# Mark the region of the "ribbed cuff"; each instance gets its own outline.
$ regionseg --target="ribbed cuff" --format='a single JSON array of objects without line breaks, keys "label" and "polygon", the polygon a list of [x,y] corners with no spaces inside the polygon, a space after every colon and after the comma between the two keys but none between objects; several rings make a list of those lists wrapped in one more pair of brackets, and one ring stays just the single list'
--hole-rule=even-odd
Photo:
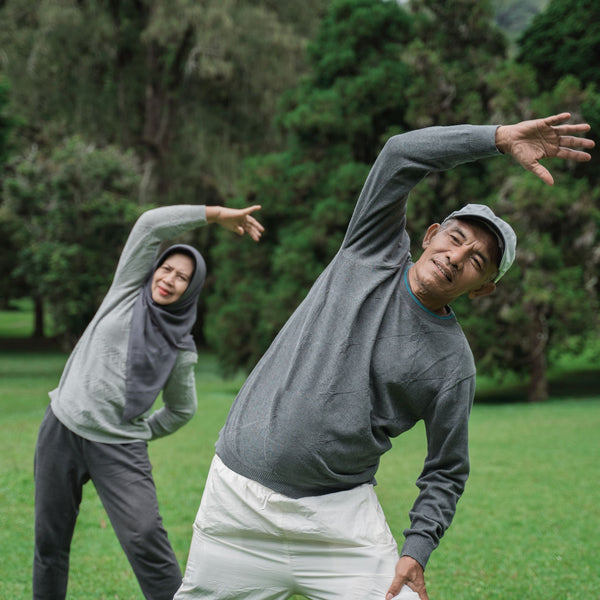
[{"label": "ribbed cuff", "polygon": [[401,556],[409,556],[413,558],[425,569],[430,556],[435,548],[430,539],[421,535],[414,535],[414,534],[407,537],[402,548]]}]

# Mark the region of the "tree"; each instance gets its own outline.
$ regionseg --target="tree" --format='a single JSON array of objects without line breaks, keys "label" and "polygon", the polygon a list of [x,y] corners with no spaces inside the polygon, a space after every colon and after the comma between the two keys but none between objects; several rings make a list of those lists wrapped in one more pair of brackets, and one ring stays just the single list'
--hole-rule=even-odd
[{"label": "tree", "polygon": [[24,281],[30,296],[34,298],[39,314],[44,307],[52,318],[54,328],[68,347],[72,345],[93,316],[107,290],[119,256],[131,226],[141,211],[136,195],[139,185],[140,169],[134,156],[120,151],[114,147],[96,148],[78,138],[68,138],[49,157],[35,152],[15,160],[4,183],[2,212],[10,218],[14,245],[19,249],[9,277]]},{"label": "tree", "polygon": [[585,84],[595,84],[600,88],[600,75],[597,66],[600,49],[600,4],[594,0],[550,0],[545,10],[534,17],[529,27],[523,32],[518,41],[519,49],[517,61],[532,65],[535,69],[538,82],[542,90],[548,91],[554,87],[563,76],[575,75]]},{"label": "tree", "polygon": [[[493,93],[485,78],[504,58],[505,45],[501,34],[493,27],[491,10],[487,2],[450,2],[448,7],[432,2],[415,3],[415,16],[395,3],[360,0],[333,1],[308,52],[309,74],[283,98],[278,119],[288,141],[286,152],[246,162],[247,174],[240,186],[246,201],[263,203],[268,233],[258,254],[243,258],[232,242],[220,242],[219,281],[247,282],[235,288],[219,288],[211,299],[211,323],[207,332],[222,361],[231,368],[253,366],[320,272],[338,249],[362,184],[383,143],[392,134],[426,125],[457,123],[474,113],[484,123]],[[460,195],[475,200],[485,184],[486,166],[477,164],[455,173],[432,175],[421,186],[409,207],[412,231],[420,231]],[[463,43],[478,49],[464,54]],[[461,35],[461,44],[456,43],[457,28]]]},{"label": "tree", "polygon": [[[218,242],[218,288],[211,300],[209,335],[222,360],[230,368],[253,365],[339,246],[355,200],[370,165],[388,134],[427,125],[447,125],[459,122],[513,122],[566,109],[576,112],[583,106],[596,107],[594,92],[566,79],[552,94],[540,97],[530,65],[516,65],[506,58],[506,45],[493,25],[489,3],[456,1],[443,4],[426,1],[416,3],[412,17],[393,3],[349,1],[333,3],[309,52],[310,75],[284,99],[278,121],[288,139],[286,152],[248,160],[246,176],[240,185],[244,202],[262,202],[268,234],[258,251],[247,257],[241,244],[225,240]],[[408,221],[415,253],[419,254],[420,236],[428,224],[440,220],[459,205],[471,202],[488,203],[515,225],[521,238],[515,271],[501,282],[498,293],[485,301],[456,308],[482,371],[512,370],[530,375],[532,399],[542,399],[547,392],[546,368],[558,349],[573,349],[586,341],[585,315],[598,309],[594,286],[598,252],[593,188],[580,181],[580,167],[557,167],[557,187],[539,190],[533,176],[507,160],[488,160],[462,166],[451,171],[429,175],[411,194]],[[381,89],[381,81],[370,77],[374,65],[383,66],[389,61],[397,75],[387,78],[381,101],[360,102]],[[360,11],[366,8],[388,10],[383,19],[389,28]],[[574,193],[583,200],[575,208],[566,201]],[[579,249],[575,256],[569,249],[573,243]],[[559,295],[568,285],[573,292]],[[371,37],[376,30],[378,36],[376,45]],[[224,282],[239,282],[233,289]],[[361,52],[363,40],[369,49]]]},{"label": "tree", "polygon": [[[99,148],[118,147],[128,156],[132,150],[139,158],[142,176],[140,180],[142,200],[165,204],[178,202],[225,203],[233,192],[241,157],[250,151],[274,150],[281,140],[271,122],[278,96],[295,82],[304,68],[304,44],[319,20],[327,0],[308,0],[300,4],[290,0],[239,1],[235,0],[189,0],[142,2],[107,1],[65,2],[61,0],[7,0],[0,3],[0,69],[11,83],[9,112],[18,117],[19,125],[14,139],[19,152],[46,161],[58,151],[64,138],[78,137]],[[1,227],[16,231],[15,216],[4,206]],[[199,233],[209,266],[212,233]],[[30,169],[40,178],[53,176],[38,163]],[[26,238],[12,235],[10,239],[24,243]],[[52,181],[37,183],[46,190]]]},{"label": "tree", "polygon": [[9,87],[8,83],[4,78],[0,77],[0,173],[8,157],[9,137],[11,130],[14,124],[11,118],[7,113],[7,106],[9,98]]},{"label": "tree", "polygon": [[[9,90],[9,86],[6,80],[0,77],[0,178],[4,170],[4,166],[9,156],[9,137],[14,124],[12,119],[7,113],[7,109]],[[7,274],[14,264],[17,250],[13,243],[12,237],[13,225],[10,219],[2,210],[2,196],[0,191],[0,272]],[[20,282],[14,280],[10,286],[3,286],[3,290],[0,294],[0,306],[7,306],[9,301],[20,288]]]},{"label": "tree", "polygon": [[[442,3],[435,0],[411,2],[415,17],[415,36],[402,56],[412,69],[407,93],[406,117],[409,130],[429,126],[443,126],[461,123],[485,124],[501,121],[495,104],[498,90],[504,88],[494,78],[494,74],[507,69],[507,41],[495,25],[492,7],[489,1],[469,0],[450,0]],[[488,195],[488,172],[493,166],[486,162],[475,162],[447,172],[432,174],[413,191],[408,207],[408,226],[413,242],[413,250],[418,253],[420,249],[420,237],[429,224],[452,212],[460,204],[479,201]]]},{"label": "tree", "polygon": [[[549,394],[547,371],[559,357],[579,352],[587,343],[597,337],[600,290],[597,274],[600,268],[600,227],[597,185],[587,177],[580,165],[548,161],[555,180],[555,186],[547,186],[512,162],[498,160],[488,183],[491,192],[488,201],[515,227],[518,239],[516,264],[501,281],[494,295],[479,302],[459,305],[457,313],[465,316],[461,321],[477,357],[480,370],[488,373],[515,372],[529,376],[529,401],[546,400]],[[519,87],[521,97],[512,95],[512,85],[507,86],[508,74],[498,73],[499,80],[504,82],[507,90],[497,95],[497,104],[505,109],[506,123],[570,109],[578,121],[581,108],[595,96],[591,87],[583,90],[575,77],[566,77],[549,93],[537,94],[535,80],[526,76],[529,68],[516,67],[512,75],[529,81],[529,87]]]},{"label": "tree", "polygon": [[0,45],[6,54],[5,69],[13,85],[12,102],[28,125],[21,133],[26,141],[49,147],[54,139],[76,134],[102,145],[109,143],[136,150],[142,161],[146,194],[159,193],[162,201],[176,202],[191,196],[222,199],[231,192],[231,169],[248,148],[262,151],[273,148],[278,141],[270,124],[276,98],[295,81],[303,66],[303,47],[307,33],[312,30],[326,0],[310,0],[309,11],[300,12],[288,2],[240,2],[233,0],[188,0],[144,2],[99,1],[65,3],[60,0],[7,0],[0,9]]},{"label": "tree", "polygon": [[449,0],[445,2],[434,0],[419,0],[411,4],[416,16],[415,39],[405,54],[405,58],[412,65],[412,74],[408,96],[410,104],[407,112],[412,128],[460,123],[484,123],[488,120],[493,92],[488,82],[488,76],[505,62],[507,50],[507,42],[502,32],[495,26],[490,2],[478,0]]},{"label": "tree", "polygon": [[[445,215],[457,205],[473,200],[488,203],[515,225],[520,235],[516,266],[491,298],[475,303],[463,301],[457,304],[457,313],[474,350],[480,371],[486,373],[510,370],[528,375],[530,383],[529,400],[542,400],[548,396],[547,368],[557,356],[557,348],[564,353],[580,347],[597,329],[597,322],[585,316],[597,312],[597,268],[598,226],[593,209],[594,164],[557,167],[557,186],[546,189],[507,161],[485,161],[431,177],[411,195],[409,223],[418,223],[421,216]],[[419,3],[425,18],[419,37],[439,40],[422,48],[424,78],[418,79],[414,95],[416,108],[440,105],[442,113],[425,108],[419,124],[451,123],[456,119],[474,122],[468,115],[469,110],[481,122],[512,122],[567,110],[593,123],[600,104],[593,85],[583,90],[577,79],[565,77],[547,94],[540,96],[534,65],[505,60],[501,43],[497,45],[483,4],[469,16],[460,16],[460,10],[473,10],[464,3]],[[471,38],[462,45],[452,31],[462,29]],[[587,198],[569,208],[565,196]],[[451,16],[444,12],[453,10],[462,25],[453,25]],[[485,40],[486,29],[491,35],[488,43],[474,44],[478,36]],[[579,248],[576,259],[568,249],[573,243]],[[427,14],[438,14],[432,24],[427,19]],[[483,47],[486,51],[474,53],[474,47]],[[469,74],[461,78],[461,69]],[[593,267],[580,268],[581,263]],[[498,316],[490,321],[490,314]]]},{"label": "tree", "polygon": [[[600,53],[600,4],[591,0],[550,0],[545,11],[537,15],[518,40],[519,49],[517,57],[517,63],[531,66],[540,90],[550,93],[566,78],[576,78],[586,90],[586,97],[583,104],[577,107],[581,115],[592,127],[592,135],[596,135],[600,128],[600,73],[598,69],[598,57]],[[591,162],[581,166],[578,171],[590,181],[600,182],[600,157],[596,151]]]},{"label": "tree", "polygon": [[399,58],[403,46],[410,38],[411,18],[397,3],[366,0],[337,0],[332,2],[314,41],[309,45],[307,57],[311,71],[297,87],[283,97],[277,119],[287,140],[285,152],[248,159],[239,187],[242,193],[239,203],[261,202],[267,233],[257,249],[248,255],[239,240],[220,239],[215,250],[216,288],[209,301],[207,335],[223,364],[230,369],[251,367],[262,354],[276,333],[338,248],[363,181],[391,125],[402,126],[404,92],[408,83],[409,70]]},{"label": "tree", "polygon": [[[285,153],[247,162],[248,175],[240,186],[246,200],[263,202],[269,238],[262,243],[261,254],[252,257],[252,268],[227,241],[220,244],[222,270],[218,281],[236,280],[248,283],[235,289],[218,289],[212,299],[209,338],[218,350],[221,360],[230,367],[252,366],[340,245],[346,226],[368,170],[389,135],[426,125],[447,124],[471,120],[487,122],[495,87],[486,78],[506,61],[504,37],[493,27],[491,7],[487,2],[415,2],[412,15],[396,3],[347,0],[332,3],[308,52],[310,74],[283,99],[279,120],[289,142]],[[409,205],[411,230],[418,233],[459,201],[475,201],[482,196],[487,173],[485,164],[475,164],[454,172],[433,175],[420,185]],[[240,345],[229,346],[239,332]],[[230,266],[235,263],[244,265],[234,272]],[[218,342],[226,331],[227,344]]]},{"label": "tree", "polygon": [[600,192],[583,179],[577,179],[567,173],[561,174],[554,169],[557,182],[552,189],[528,174],[511,174],[502,187],[500,200],[503,214],[515,228],[519,242],[517,262],[500,283],[494,295],[466,307],[466,301],[457,309],[474,351],[479,358],[478,365],[483,372],[494,373],[510,371],[526,375],[529,381],[528,397],[531,402],[546,400],[550,393],[546,370],[559,357],[580,352],[586,343],[597,337],[599,303],[595,287],[600,266]]}]

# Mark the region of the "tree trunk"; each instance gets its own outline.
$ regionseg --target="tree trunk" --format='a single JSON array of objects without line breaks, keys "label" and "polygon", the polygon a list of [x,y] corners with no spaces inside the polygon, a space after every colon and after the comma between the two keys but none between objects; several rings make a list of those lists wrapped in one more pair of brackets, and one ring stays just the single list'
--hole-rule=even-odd
[{"label": "tree trunk", "polygon": [[43,339],[45,334],[44,331],[44,308],[43,301],[39,296],[34,299],[34,326],[33,337],[39,339]]},{"label": "tree trunk", "polygon": [[543,308],[537,307],[529,307],[530,320],[531,324],[531,337],[530,380],[528,396],[529,402],[538,402],[547,400],[549,396],[547,373],[546,349],[548,338],[548,328]]},{"label": "tree trunk", "polygon": [[165,59],[166,49],[151,41],[147,44],[146,55],[146,64],[145,113],[143,138],[146,148],[144,159],[144,174],[142,196],[148,196],[147,191],[152,181],[155,185],[157,193],[165,197],[169,190],[169,178],[162,173],[163,159],[168,153],[172,127],[171,118],[174,112],[175,94],[183,79],[185,60],[193,41],[194,31],[192,27],[188,26],[182,35],[174,54],[174,59],[168,63]]}]

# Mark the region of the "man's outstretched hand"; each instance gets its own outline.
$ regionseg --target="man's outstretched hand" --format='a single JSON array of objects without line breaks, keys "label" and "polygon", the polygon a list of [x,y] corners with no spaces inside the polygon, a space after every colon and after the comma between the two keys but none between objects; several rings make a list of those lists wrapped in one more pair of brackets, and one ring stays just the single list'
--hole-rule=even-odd
[{"label": "man's outstretched hand", "polygon": [[496,146],[501,152],[512,155],[524,168],[532,172],[550,186],[554,183],[553,177],[547,169],[538,162],[545,158],[557,158],[582,162],[591,160],[591,155],[584,150],[591,150],[595,145],[594,141],[575,135],[587,132],[590,128],[589,124],[566,124],[565,122],[571,117],[570,113],[562,113],[542,119],[530,120],[507,126],[500,126],[496,131]]}]

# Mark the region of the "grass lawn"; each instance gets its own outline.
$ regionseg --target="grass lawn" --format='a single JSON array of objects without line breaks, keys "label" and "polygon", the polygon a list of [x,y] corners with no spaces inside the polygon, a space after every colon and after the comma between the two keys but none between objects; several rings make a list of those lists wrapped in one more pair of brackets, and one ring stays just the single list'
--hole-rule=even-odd
[{"label": "grass lawn", "polygon": [[33,304],[27,300],[20,300],[11,302],[11,310],[0,310],[0,337],[7,338],[18,338],[32,336],[34,328],[32,314]]},{"label": "grass lawn", "polygon": [[[598,457],[600,448],[600,397],[558,398],[544,404],[475,405],[471,422],[472,474],[454,523],[429,563],[426,576],[432,600],[542,599],[567,600],[598,598],[597,562],[600,551],[598,508],[600,502]],[[47,391],[55,385],[66,357],[59,353],[0,353],[0,549],[0,600],[30,597],[33,512],[32,458],[37,430],[47,403]],[[180,563],[185,565],[193,521],[213,453],[213,443],[242,379],[227,381],[221,379],[210,356],[202,356],[197,370],[200,411],[189,425],[176,434],[149,446],[164,520]],[[73,543],[69,600],[111,599],[138,600],[142,596],[92,486],[87,484]],[[392,450],[384,457],[378,476],[378,493],[394,535],[401,541],[409,509],[417,491],[414,485],[425,451],[423,427],[419,425],[396,441]]]},{"label": "grass lawn", "polygon": [[[598,558],[600,554],[600,486],[600,383],[597,378],[587,394],[569,395],[572,385],[554,386],[560,392],[549,402],[537,405],[476,403],[471,420],[471,449],[472,473],[454,522],[428,565],[426,574],[431,600],[598,600]],[[33,492],[32,465],[36,434],[48,402],[47,391],[55,387],[67,356],[58,352],[21,352],[4,350],[0,354],[0,600],[31,598],[31,562],[33,542]],[[202,355],[197,370],[199,410],[192,422],[174,435],[149,445],[164,522],[177,555],[184,568],[191,537],[191,527],[200,499],[218,433],[242,379],[222,380],[210,355]],[[141,600],[141,593],[91,483],[87,484],[72,547],[68,600]],[[425,455],[424,429],[421,424],[395,441],[393,449],[383,457],[376,488],[393,533],[400,542],[417,489],[414,484]],[[3,321],[9,329],[15,318]],[[0,335],[4,325],[0,314]]]}]

